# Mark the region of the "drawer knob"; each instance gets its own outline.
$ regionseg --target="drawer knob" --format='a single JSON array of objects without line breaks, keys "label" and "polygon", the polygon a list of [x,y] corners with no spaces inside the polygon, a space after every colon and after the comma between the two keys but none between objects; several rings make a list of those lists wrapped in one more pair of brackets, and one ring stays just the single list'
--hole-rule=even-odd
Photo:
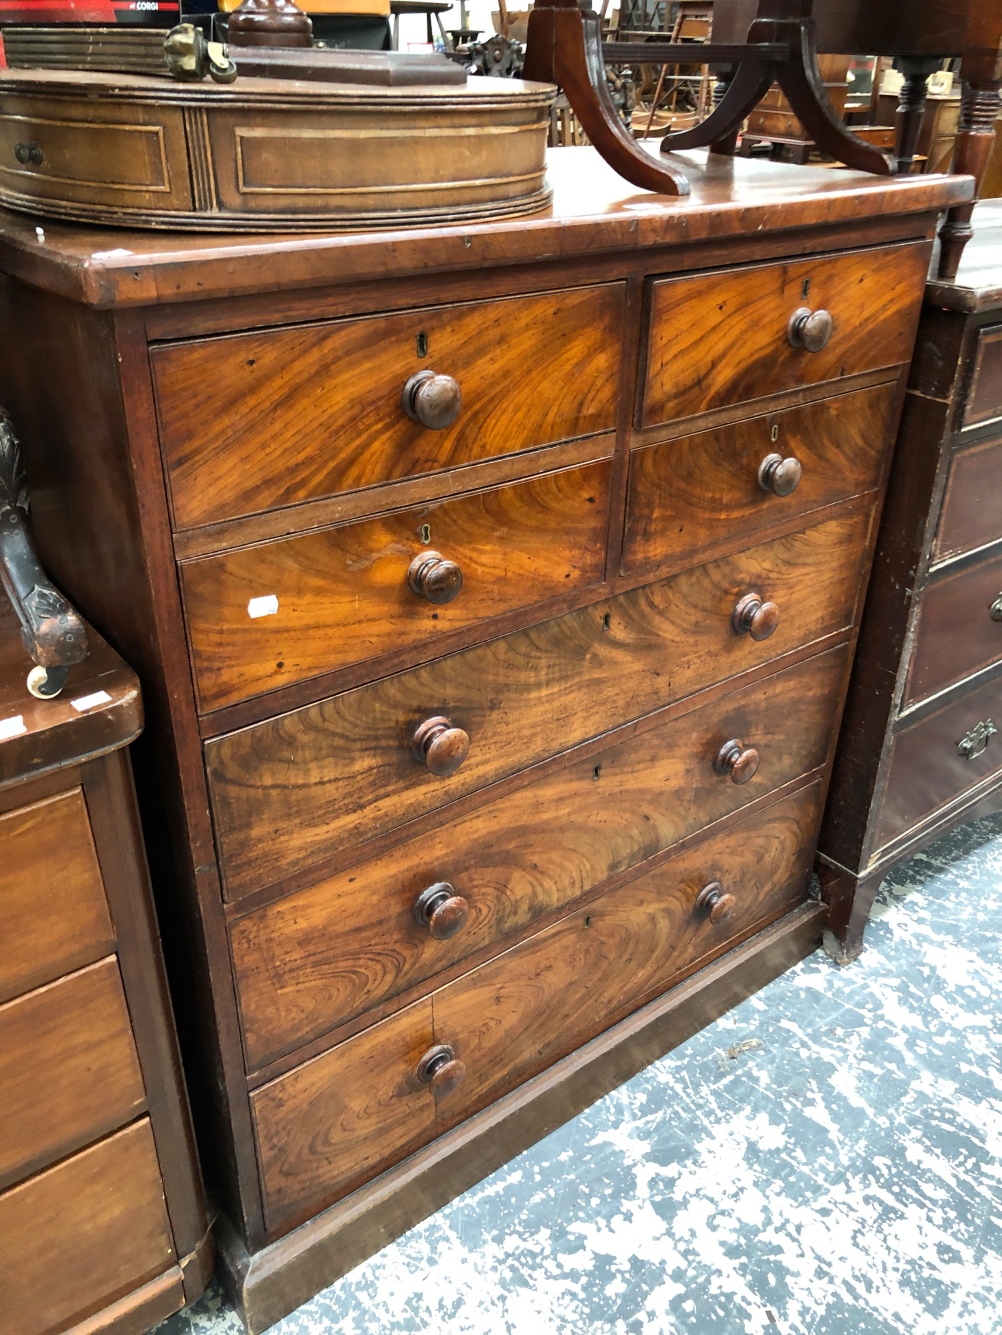
[{"label": "drawer knob", "polygon": [[431,1048],[421,1059],[417,1068],[418,1079],[422,1082],[430,1085],[433,1096],[437,1098],[446,1096],[454,1091],[466,1076],[466,1065],[456,1057],[452,1046],[443,1044]]},{"label": "drawer knob", "polygon": [[428,368],[414,374],[405,383],[402,395],[402,406],[409,417],[430,429],[445,429],[457,420],[462,404],[461,386],[453,377],[435,373]]},{"label": "drawer knob", "polygon": [[802,465],[795,457],[785,457],[777,453],[770,453],[762,461],[758,470],[758,481],[761,488],[779,497],[789,496],[796,488],[802,477]]},{"label": "drawer knob", "polygon": [[770,637],[778,626],[780,615],[778,606],[774,603],[763,601],[760,594],[752,592],[742,597],[736,604],[732,613],[732,627],[738,633],[749,633],[754,640],[761,641]]},{"label": "drawer knob", "polygon": [[25,166],[29,164],[37,166],[41,165],[43,161],[43,153],[40,147],[36,142],[24,143],[19,142],[15,146],[15,156],[18,162]]},{"label": "drawer knob", "polygon": [[722,746],[714,762],[714,770],[721,775],[729,774],[733,783],[741,785],[748,782],[756,773],[759,762],[759,753],[753,748],[745,748],[741,740],[731,739]]},{"label": "drawer knob", "polygon": [[1001,592],[990,606],[989,610],[991,619],[997,622],[1002,622],[1002,592]]},{"label": "drawer knob", "polygon": [[412,755],[420,763],[424,763],[432,773],[440,777],[448,776],[457,770],[466,758],[469,750],[470,738],[464,730],[454,727],[448,717],[436,716],[421,723],[414,733],[411,742]]},{"label": "drawer knob", "polygon": [[724,892],[721,883],[717,881],[713,881],[705,886],[700,892],[695,903],[695,909],[698,914],[708,919],[712,925],[726,920],[731,914],[736,902],[734,895]]},{"label": "drawer knob", "polygon": [[459,566],[435,551],[428,550],[420,553],[412,562],[408,570],[408,584],[411,590],[436,605],[444,605],[453,600],[461,590],[463,582],[462,572]]},{"label": "drawer knob", "polygon": [[420,926],[427,927],[432,937],[437,940],[448,940],[457,934],[466,923],[469,913],[469,902],[464,898],[456,894],[454,887],[448,882],[439,882],[431,885],[421,892],[414,902],[413,909],[414,918]]},{"label": "drawer knob", "polygon": [[807,307],[801,307],[793,312],[788,323],[788,340],[793,347],[801,347],[811,352],[817,352],[823,349],[829,341],[833,331],[833,321],[829,312],[823,309],[814,311]]}]

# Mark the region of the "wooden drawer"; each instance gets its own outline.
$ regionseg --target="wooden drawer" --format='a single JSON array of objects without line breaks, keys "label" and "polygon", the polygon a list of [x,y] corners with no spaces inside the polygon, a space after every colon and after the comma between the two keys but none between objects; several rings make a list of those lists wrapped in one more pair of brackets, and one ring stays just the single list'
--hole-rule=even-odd
[{"label": "wooden drawer", "polygon": [[[702,432],[637,450],[631,456],[626,528],[622,568],[624,572],[670,563],[678,569],[709,548],[795,516],[879,486],[886,441],[896,401],[896,386],[890,384]],[[759,484],[760,467],[772,456],[799,461],[803,472],[793,491],[781,496]],[[777,483],[781,490],[788,484],[783,477]]]},{"label": "wooden drawer", "polygon": [[[159,422],[175,526],[183,529],[479,461],[615,428],[625,286],[615,283],[522,297],[470,303],[163,345],[150,351]],[[458,419],[447,429],[430,430],[406,415],[400,396],[409,376],[427,368],[459,381],[463,403]]]},{"label": "wooden drawer", "polygon": [[[518,930],[718,819],[824,763],[847,668],[844,646],[725,696],[524,787],[374,859],[239,919],[231,927],[231,941],[248,1061],[256,1068]],[[470,905],[467,923],[455,937],[438,941],[414,918],[414,901],[428,886],[447,881]],[[760,752],[759,770],[748,784],[736,785],[714,771],[713,760],[723,743],[736,736]]]},{"label": "wooden drawer", "polygon": [[97,1312],[177,1264],[150,1124],[144,1119],[0,1195],[0,1254],[3,1258],[4,1335],[54,1335]]},{"label": "wooden drawer", "polygon": [[84,798],[78,787],[56,796],[0,815],[0,845],[3,849],[3,863],[0,869],[0,940],[9,944],[0,953],[0,1002],[110,953],[114,948],[114,936]]},{"label": "wooden drawer", "polygon": [[969,428],[1002,417],[1002,325],[997,324],[981,328],[978,332],[971,373],[971,377],[963,412],[962,427]]},{"label": "wooden drawer", "polygon": [[[594,901],[487,964],[253,1093],[252,1101],[270,1229],[283,1229],[393,1164],[667,990],[671,984],[761,925],[793,908],[805,898],[821,802],[816,784],[687,851],[649,874]],[[415,1072],[422,1055],[436,1044],[449,1044],[467,1071],[457,1090],[437,1101]],[[694,908],[701,890],[716,880],[735,900],[731,915],[715,925]]]},{"label": "wooden drawer", "polygon": [[145,1092],[116,958],[110,957],[0,1007],[0,1187],[124,1124],[144,1107]]},{"label": "wooden drawer", "polygon": [[[208,710],[397,649],[604,580],[611,462],[607,461],[379,518],[192,561],[181,566],[186,613],[200,704]],[[451,602],[434,603],[409,586],[410,563],[429,548],[460,568],[463,587]]]},{"label": "wooden drawer", "polygon": [[[928,584],[922,593],[905,691],[905,704],[931,695],[1002,658],[1002,559],[1001,555],[950,575],[945,575]],[[997,607],[997,619],[993,618],[992,607]]]},{"label": "wooden drawer", "polygon": [[[991,729],[1002,728],[1002,678],[995,679],[897,733],[892,741],[883,797],[873,845],[877,850],[940,808],[997,772],[1002,765],[1002,738]],[[990,734],[982,751],[976,735],[979,724],[987,724]],[[970,735],[973,744],[970,755],[962,754],[957,747]]]},{"label": "wooden drawer", "polygon": [[[906,362],[910,357],[930,248],[924,241],[754,267],[731,269],[692,277],[655,280],[651,285],[647,364],[641,425],[650,426],[805,385]],[[798,308],[827,309],[835,325],[827,346],[815,353],[791,345],[787,333],[790,317]]]},{"label": "wooden drawer", "polygon": [[957,452],[951,461],[932,558],[938,561],[1002,540],[1002,437]]},{"label": "wooden drawer", "polygon": [[[707,686],[851,625],[872,510],[867,506],[803,531],[577,611],[210,742],[205,751],[218,848],[229,898],[237,898],[503,777]],[[422,720],[443,717],[470,736],[469,755],[457,772],[438,778],[412,757],[411,738]],[[771,638],[759,641],[732,629],[736,602],[751,590],[780,606],[780,623]]]}]

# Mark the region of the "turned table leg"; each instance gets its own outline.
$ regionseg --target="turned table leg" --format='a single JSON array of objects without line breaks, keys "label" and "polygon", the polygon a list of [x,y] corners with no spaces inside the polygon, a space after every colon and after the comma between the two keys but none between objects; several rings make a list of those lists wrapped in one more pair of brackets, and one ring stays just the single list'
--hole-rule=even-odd
[{"label": "turned table leg", "polygon": [[1000,109],[998,83],[994,80],[985,86],[964,82],[953,169],[955,173],[973,175],[976,181],[975,201],[949,209],[939,234],[941,247],[938,276],[940,280],[953,281],[956,277],[963,251],[973,232],[971,220],[980,184],[990,157],[995,138],[995,125]]},{"label": "turned table leg", "polygon": [[902,57],[899,61],[904,77],[896,114],[897,128],[895,148],[896,174],[909,174],[912,168],[926,103],[928,76],[939,68],[939,59],[924,57]]}]

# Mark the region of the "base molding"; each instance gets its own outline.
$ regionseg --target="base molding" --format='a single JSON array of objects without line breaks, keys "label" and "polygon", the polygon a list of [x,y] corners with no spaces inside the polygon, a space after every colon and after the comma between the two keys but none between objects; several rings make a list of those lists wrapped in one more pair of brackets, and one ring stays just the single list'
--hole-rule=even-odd
[{"label": "base molding", "polygon": [[64,1335],[141,1335],[185,1306],[185,1298],[180,1267],[173,1268],[66,1331]]},{"label": "base molding", "polygon": [[445,1135],[276,1242],[250,1254],[224,1215],[216,1223],[223,1280],[251,1335],[257,1335],[499,1167],[661,1057],[794,965],[821,945],[825,908],[813,901],[792,912]]}]

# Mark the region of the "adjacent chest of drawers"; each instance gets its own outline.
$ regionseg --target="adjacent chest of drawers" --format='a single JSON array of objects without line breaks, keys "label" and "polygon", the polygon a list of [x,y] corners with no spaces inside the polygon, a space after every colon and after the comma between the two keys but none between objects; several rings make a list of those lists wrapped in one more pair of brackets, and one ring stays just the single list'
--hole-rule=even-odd
[{"label": "adjacent chest of drawers", "polygon": [[824,910],[807,896],[818,823],[937,211],[969,186],[943,177],[894,181],[728,160],[700,170],[688,202],[632,193],[588,149],[553,155],[553,216],[474,229],[233,244],[49,228],[39,247],[16,218],[4,221],[4,392],[28,442],[39,540],[53,573],[144,670],[150,699],[149,754],[139,765],[149,836],[157,841],[161,917],[187,925],[173,956],[181,1032],[204,1103],[201,1132],[223,1205],[221,1242],[237,1297],[255,1331],[816,946]]},{"label": "adjacent chest of drawers", "polygon": [[146,871],[126,747],[142,725],[138,680],[93,632],[88,659],[72,669],[62,697],[36,700],[24,686],[32,662],[21,647],[16,621],[4,597],[0,613],[0,942],[0,1323],[6,1335],[138,1334],[198,1297],[212,1271],[213,1256]]},{"label": "adjacent chest of drawers", "polygon": [[879,884],[894,864],[953,826],[999,808],[1002,792],[1002,677],[1002,205],[989,199],[975,209],[976,230],[954,284],[931,282],[926,292],[871,583],[819,851],[819,870],[831,908],[829,948],[845,962],[859,954],[867,916]]}]

